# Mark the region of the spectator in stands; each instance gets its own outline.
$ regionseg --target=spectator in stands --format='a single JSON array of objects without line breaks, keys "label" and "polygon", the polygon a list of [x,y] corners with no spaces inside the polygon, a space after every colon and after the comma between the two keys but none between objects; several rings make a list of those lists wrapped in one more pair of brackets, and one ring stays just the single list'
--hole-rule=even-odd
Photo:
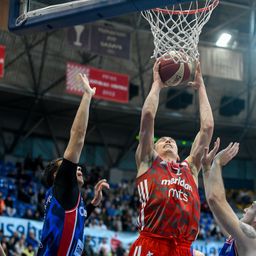
[{"label": "spectator in stands", "polygon": [[18,183],[18,200],[19,200],[25,203],[30,203],[30,198],[28,194],[26,192],[24,188],[25,186],[24,187],[24,182],[21,180],[19,180]]},{"label": "spectator in stands", "polygon": [[210,209],[206,200],[202,202],[201,205],[201,212],[207,212],[205,213],[210,212]]},{"label": "spectator in stands", "polygon": [[15,243],[20,240],[19,233],[16,231],[15,231],[12,236],[13,238],[14,236],[15,242]]},{"label": "spectator in stands", "polygon": [[107,244],[107,239],[105,238],[104,237],[99,245],[99,251],[98,249],[99,256],[109,256],[110,252],[111,254],[111,249],[108,243]]},{"label": "spectator in stands", "polygon": [[83,232],[85,221],[94,209],[95,207],[99,205],[102,199],[102,188],[110,188],[105,179],[100,181],[95,185],[95,195],[89,206],[85,207],[81,195],[80,190],[84,183],[83,173],[81,168],[78,164],[84,144],[88,122],[90,101],[95,93],[95,88],[91,88],[86,75],[80,74],[81,80],[81,87],[83,85],[84,93],[71,128],[69,141],[63,157],[53,161],[45,168],[44,177],[46,184],[50,187],[47,192],[46,207],[46,211],[40,247],[37,255],[81,255],[83,250]]},{"label": "spectator in stands", "polygon": [[125,251],[123,247],[122,248],[122,243],[118,244],[118,247],[116,249],[115,255],[118,256],[124,256],[125,255]]},{"label": "spectator in stands", "polygon": [[17,255],[21,255],[25,248],[25,239],[24,235],[22,236],[21,237],[16,243],[15,246],[15,252]]},{"label": "spectator in stands", "polygon": [[99,222],[99,228],[105,230],[107,230],[107,226],[102,222],[104,221],[100,219]]},{"label": "spectator in stands", "polygon": [[38,203],[37,208],[38,213],[39,211],[39,219],[42,219],[44,216],[44,211],[45,199],[42,199],[40,203]]},{"label": "spectator in stands", "polygon": [[5,206],[5,201],[4,201],[2,192],[0,192],[0,215],[3,215],[4,212],[6,207]]},{"label": "spectator in stands", "polygon": [[38,169],[42,171],[43,169],[44,171],[44,166],[42,157],[40,154],[34,161],[35,169],[37,170]]},{"label": "spectator in stands", "polygon": [[45,198],[45,191],[44,187],[41,187],[37,195],[37,201],[40,205],[42,202]]},{"label": "spectator in stands", "polygon": [[13,237],[10,237],[8,242],[7,245],[8,251],[8,255],[9,255],[13,256],[15,253],[15,237],[11,236]]},{"label": "spectator in stands", "polygon": [[24,213],[23,218],[28,219],[34,219],[34,215],[32,209],[28,208],[27,210],[26,208],[25,215]]},{"label": "spectator in stands", "polygon": [[6,212],[7,216],[11,217],[15,217],[16,213],[16,209],[14,207],[14,203],[12,198],[10,194],[8,194],[5,200]]},{"label": "spectator in stands", "polygon": [[27,154],[27,155],[24,160],[24,169],[27,170],[33,170],[34,168],[34,163],[31,153]]},{"label": "spectator in stands", "polygon": [[6,236],[3,236],[1,244],[2,244],[2,248],[5,254],[8,255],[8,240]]},{"label": "spectator in stands", "polygon": [[239,148],[239,143],[230,143],[228,147],[216,154],[218,150],[220,142],[219,137],[215,143],[213,150],[208,153],[208,148],[206,148],[202,161],[203,165],[203,175],[207,201],[212,211],[221,227],[222,231],[229,237],[227,241],[220,252],[220,256],[234,255],[249,256],[255,255],[256,247],[256,202],[253,202],[250,207],[245,209],[243,218],[239,220],[226,200],[225,191],[222,176],[222,167],[226,165],[229,161],[237,155]]},{"label": "spectator in stands", "polygon": [[32,246],[35,251],[37,250],[38,246],[39,245],[37,240],[36,240],[34,231],[30,230],[29,230],[26,240],[26,244],[28,244]]},{"label": "spectator in stands", "polygon": [[116,231],[121,232],[123,231],[123,227],[120,215],[116,215],[118,216],[115,216],[113,222],[115,232]]},{"label": "spectator in stands", "polygon": [[212,248],[209,254],[209,256],[217,256],[218,254],[217,250],[215,249],[217,248]]},{"label": "spectator in stands", "polygon": [[83,255],[86,256],[94,256],[94,253],[92,247],[90,243],[91,242],[91,238],[90,236],[86,236],[86,238],[84,250]]},{"label": "spectator in stands", "polygon": [[23,251],[21,255],[22,256],[34,256],[35,254],[35,252],[32,245],[30,244],[28,244]]}]

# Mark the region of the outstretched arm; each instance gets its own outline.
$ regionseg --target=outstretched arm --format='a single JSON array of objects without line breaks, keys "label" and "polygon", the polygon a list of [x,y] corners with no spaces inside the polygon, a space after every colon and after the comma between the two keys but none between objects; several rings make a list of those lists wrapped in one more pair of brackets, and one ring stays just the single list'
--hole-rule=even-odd
[{"label": "outstretched arm", "polygon": [[84,94],[76,114],[70,133],[70,138],[66,149],[64,153],[64,158],[60,166],[54,181],[53,193],[56,198],[65,210],[69,210],[74,208],[77,203],[79,196],[79,190],[77,178],[77,166],[84,143],[87,126],[88,122],[89,112],[89,107],[92,97],[95,93],[95,88],[90,87],[88,79],[85,75],[80,74],[80,78],[84,89]]},{"label": "outstretched arm", "polygon": [[140,127],[139,140],[139,144],[136,151],[136,161],[138,172],[138,177],[145,172],[151,164],[154,158],[154,140],[153,142],[154,134],[154,121],[158,107],[159,103],[159,96],[161,88],[163,88],[163,84],[159,75],[159,66],[160,62],[156,60],[153,70],[153,76],[154,80],[150,91],[144,103],[142,110]]},{"label": "outstretched arm", "polygon": [[[221,151],[215,156],[219,146],[219,138],[215,143],[214,149],[208,154],[208,148],[205,149],[204,155],[202,160],[203,168],[203,176],[206,195],[206,198],[209,204],[211,210],[216,217],[219,223],[236,241],[239,246],[243,248],[246,240],[248,239],[240,227],[238,218],[228,203],[226,198],[224,186],[222,176],[222,167],[228,163],[231,159],[235,157],[238,152],[239,148],[239,143],[230,143],[228,147]],[[215,159],[210,167],[210,165],[213,158]]]},{"label": "outstretched arm", "polygon": [[74,163],[78,163],[82,149],[84,145],[85,136],[87,128],[89,115],[89,108],[92,97],[95,93],[95,88],[90,87],[88,79],[85,74],[80,74],[80,78],[82,82],[84,93],[79,107],[72,125],[70,133],[70,137],[69,142],[64,154],[64,158]]},{"label": "outstretched arm", "polygon": [[204,149],[205,147],[209,147],[212,138],[214,126],[214,123],[212,111],[207,95],[206,90],[199,63],[198,63],[196,72],[195,76],[195,80],[193,83],[189,83],[189,85],[195,88],[198,88],[199,105],[200,117],[200,130],[197,135],[193,143],[191,150],[190,155],[187,159],[191,166],[194,174],[196,177],[201,168],[201,159],[203,155]]}]

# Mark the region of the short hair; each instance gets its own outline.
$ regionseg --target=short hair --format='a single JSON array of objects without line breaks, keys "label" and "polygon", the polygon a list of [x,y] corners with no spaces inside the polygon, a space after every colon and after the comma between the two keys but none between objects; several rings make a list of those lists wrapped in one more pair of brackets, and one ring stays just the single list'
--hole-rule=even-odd
[{"label": "short hair", "polygon": [[48,163],[44,170],[42,177],[42,183],[48,188],[52,186],[54,181],[54,174],[58,169],[59,167],[58,162],[63,160],[63,158],[58,158]]}]

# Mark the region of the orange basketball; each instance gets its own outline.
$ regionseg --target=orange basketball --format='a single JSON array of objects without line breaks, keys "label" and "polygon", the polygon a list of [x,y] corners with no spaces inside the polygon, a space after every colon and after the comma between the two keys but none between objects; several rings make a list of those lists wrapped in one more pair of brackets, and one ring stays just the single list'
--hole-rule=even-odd
[{"label": "orange basketball", "polygon": [[173,60],[169,59],[171,60],[160,59],[159,72],[162,81],[167,87],[172,86],[176,86],[182,83],[192,80],[195,72],[195,67],[194,63],[186,63],[182,62],[176,63]]}]

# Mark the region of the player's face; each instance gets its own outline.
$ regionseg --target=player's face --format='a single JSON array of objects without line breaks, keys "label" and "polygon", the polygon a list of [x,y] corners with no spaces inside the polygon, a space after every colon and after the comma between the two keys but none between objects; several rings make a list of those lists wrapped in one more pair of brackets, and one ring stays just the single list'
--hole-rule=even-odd
[{"label": "player's face", "polygon": [[178,157],[178,150],[177,145],[175,141],[175,140],[170,137],[161,137],[156,143],[155,149],[159,155],[167,153],[170,153]]},{"label": "player's face", "polygon": [[79,166],[78,165],[76,174],[79,187],[82,187],[84,183],[83,175],[82,170],[83,169]]},{"label": "player's face", "polygon": [[244,214],[241,220],[242,221],[248,224],[254,224],[252,223],[256,222],[256,201],[254,201],[250,207],[244,209]]}]

